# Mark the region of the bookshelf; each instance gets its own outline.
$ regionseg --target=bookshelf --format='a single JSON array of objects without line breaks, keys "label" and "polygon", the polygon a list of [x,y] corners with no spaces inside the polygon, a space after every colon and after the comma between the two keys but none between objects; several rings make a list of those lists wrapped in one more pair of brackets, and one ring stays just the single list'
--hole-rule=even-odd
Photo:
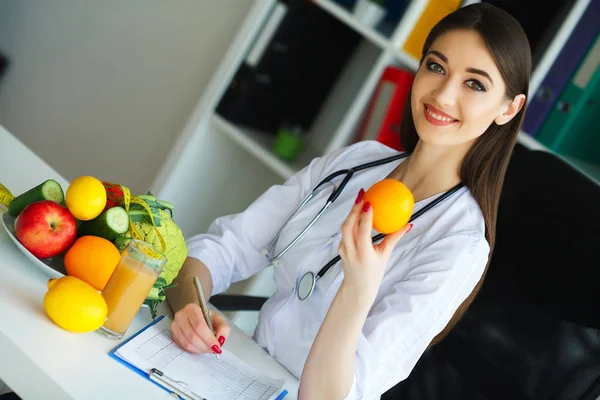
[{"label": "bookshelf", "polygon": [[[591,0],[578,0],[573,5],[540,61],[531,78],[529,98],[532,99],[540,87],[544,79],[554,64],[559,54],[567,42],[573,30],[573,27],[581,20],[584,13],[590,5]],[[566,162],[600,185],[600,164],[581,159],[562,152],[561,150],[554,150],[546,145],[540,135],[535,136],[530,132],[522,131],[519,136],[519,141],[524,145],[532,149],[550,152],[554,154]],[[576,141],[581,139],[572,135],[567,141]],[[589,21],[590,16],[595,14],[590,14],[586,17]],[[585,143],[594,146],[594,143]],[[600,152],[600,147],[595,151]]]},{"label": "bookshelf", "polygon": [[[271,151],[275,136],[232,123],[216,112],[217,105],[231,82],[235,73],[248,55],[255,40],[278,5],[278,0],[255,0],[254,4],[209,85],[205,90],[153,186],[153,191],[176,203],[181,203],[178,207],[192,211],[193,207],[187,205],[187,199],[198,194],[203,183],[203,177],[211,173],[211,182],[221,181],[225,185],[236,179],[230,175],[219,176],[222,164],[235,163],[225,152],[218,163],[209,164],[202,159],[210,153],[212,142],[219,140],[219,149],[232,148],[231,155],[240,148],[250,157],[238,168],[244,168],[244,180],[253,175],[252,170],[261,171],[255,177],[266,189],[269,185],[281,183],[307,164],[313,158],[346,146],[352,142],[374,89],[386,65],[395,65],[415,72],[419,61],[402,51],[402,46],[429,0],[412,0],[396,25],[373,28],[357,20],[350,9],[332,0],[312,0],[323,12],[327,13],[360,35],[361,40],[350,60],[340,74],[324,102],[310,131],[306,133],[305,149],[298,159],[288,161],[280,158]],[[579,19],[590,0],[577,0],[554,37],[532,75],[530,93],[534,93],[566,40],[573,26]],[[202,217],[192,217],[188,222],[190,231],[206,230],[208,222],[216,217],[214,204],[202,204]],[[548,151],[546,147],[524,132],[520,132],[519,141],[528,147]],[[256,196],[240,195],[238,211],[248,205]],[[185,171],[200,171],[189,184],[190,174]]]},{"label": "bookshelf", "polygon": [[[402,47],[429,0],[412,0],[395,26],[368,26],[357,20],[350,9],[333,0],[310,0],[323,12],[328,14],[360,36],[360,42],[328,93],[309,131],[305,133],[305,150],[293,161],[282,160],[272,150],[275,136],[231,122],[215,111],[240,66],[245,62],[273,13],[278,11],[278,0],[255,0],[252,7],[181,132],[151,189],[153,193],[172,202],[181,217],[178,222],[187,237],[206,231],[216,217],[241,212],[272,185],[281,184],[316,157],[341,148],[353,142],[372,94],[385,68],[392,65],[415,72],[419,61],[402,51]],[[554,37],[533,73],[530,91],[534,93],[590,0],[577,0]],[[232,285],[227,293],[251,295],[271,295],[275,289],[271,269],[267,268],[253,278]],[[254,313],[228,313],[231,320],[239,326],[254,326],[256,322]],[[548,151],[546,147],[522,131],[518,140],[529,148]],[[566,160],[589,175],[596,166],[585,165],[574,160]]]}]

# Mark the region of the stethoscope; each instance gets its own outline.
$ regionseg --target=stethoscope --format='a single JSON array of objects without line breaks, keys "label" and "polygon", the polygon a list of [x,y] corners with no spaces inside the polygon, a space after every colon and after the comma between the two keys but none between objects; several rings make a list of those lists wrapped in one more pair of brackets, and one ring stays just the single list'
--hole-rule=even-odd
[{"label": "stethoscope", "polygon": [[[303,200],[283,225],[267,249],[262,252],[262,253],[272,265],[276,266],[280,265],[280,259],[284,255],[300,240],[339,196],[355,172],[374,167],[408,157],[410,153],[406,152],[382,159],[362,164],[353,168],[337,171],[329,175],[320,182]],[[325,204],[317,214],[301,232],[284,248],[276,255],[272,256],[270,255],[279,237],[286,226],[293,217],[314,197],[329,184],[335,188],[327,200]],[[339,255],[329,261],[316,275],[310,271],[305,273],[296,285],[296,290],[298,298],[302,301],[308,298],[313,292],[317,282],[321,278],[326,274],[328,270],[340,260]],[[425,206],[411,216],[409,222],[411,222],[429,210],[449,197],[465,185],[461,182],[453,187],[443,194],[430,202]],[[340,184],[336,189],[331,181],[335,178],[344,174],[346,175]],[[384,238],[385,234],[380,233],[372,237],[372,243]]]}]

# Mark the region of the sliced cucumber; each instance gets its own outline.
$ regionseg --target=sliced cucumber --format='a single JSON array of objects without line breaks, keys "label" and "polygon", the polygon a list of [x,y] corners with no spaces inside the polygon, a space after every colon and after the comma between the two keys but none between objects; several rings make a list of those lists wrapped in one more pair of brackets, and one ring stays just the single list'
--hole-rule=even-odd
[{"label": "sliced cucumber", "polygon": [[108,240],[112,241],[122,234],[128,231],[129,227],[129,219],[127,211],[123,208],[119,206],[115,206],[105,211],[93,220],[85,222],[82,226],[80,231],[80,235],[92,235],[102,237]]},{"label": "sliced cucumber", "polygon": [[48,179],[42,183],[32,188],[16,197],[9,203],[8,208],[9,213],[14,217],[17,217],[23,210],[26,206],[34,202],[45,200],[50,200],[62,205],[64,201],[64,193],[62,188],[58,182],[52,179]]}]

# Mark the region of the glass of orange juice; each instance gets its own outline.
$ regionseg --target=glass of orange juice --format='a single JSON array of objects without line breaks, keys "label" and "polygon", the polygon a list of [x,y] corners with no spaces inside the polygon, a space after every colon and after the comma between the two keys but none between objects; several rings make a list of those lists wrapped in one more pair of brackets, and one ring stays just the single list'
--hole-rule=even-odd
[{"label": "glass of orange juice", "polygon": [[96,332],[111,339],[119,339],[123,337],[163,269],[167,260],[163,254],[147,243],[136,239],[131,239],[127,247],[122,254],[118,264],[102,292],[108,308],[107,319],[101,328]]}]

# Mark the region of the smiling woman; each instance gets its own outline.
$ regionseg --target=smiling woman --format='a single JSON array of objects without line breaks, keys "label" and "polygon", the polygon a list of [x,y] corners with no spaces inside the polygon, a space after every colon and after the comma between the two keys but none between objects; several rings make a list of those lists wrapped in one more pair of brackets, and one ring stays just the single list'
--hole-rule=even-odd
[{"label": "smiling woman", "polygon": [[[422,73],[418,73],[413,84],[411,105],[415,127],[421,139],[441,145],[464,144],[468,146],[487,129],[491,121],[500,125],[519,111],[523,105],[525,97],[522,93],[510,99],[506,94],[506,86],[498,67],[484,40],[476,30],[450,30],[437,38],[430,49],[425,53],[424,60],[421,64]],[[447,129],[436,129],[443,126]]]},{"label": "smiling woman", "polygon": [[[481,3],[460,8],[437,23],[427,39],[402,120],[401,139],[407,153],[399,155],[392,149],[374,141],[362,141],[317,158],[283,184],[271,187],[242,213],[217,218],[207,232],[188,238],[189,256],[167,298],[176,312],[172,327],[174,341],[192,353],[219,352],[230,331],[225,321],[213,320],[214,334],[207,326],[195,301],[191,277],[201,276],[205,292],[213,295],[224,292],[232,283],[249,277],[270,266],[264,251],[272,242],[276,255],[310,223],[311,229],[279,258],[274,273],[277,291],[262,307],[254,337],[275,358],[300,379],[299,399],[375,399],[400,381],[405,380],[427,348],[445,335],[472,301],[484,277],[494,245],[497,208],[504,175],[521,124],[531,68],[530,51],[526,36],[516,20],[499,8]],[[374,212],[363,191],[386,179],[400,180],[414,197],[414,226],[406,225],[373,244]],[[324,276],[306,301],[298,299],[296,288],[302,276],[318,273],[321,267],[338,254],[341,260]],[[308,195],[325,180],[345,189],[332,204],[326,202],[332,191],[324,191],[295,213]],[[350,180],[335,171],[353,169]],[[367,162],[372,168],[355,168]],[[395,161],[381,164],[391,156]],[[323,215],[312,225],[315,215]]]},{"label": "smiling woman", "polygon": [[[518,22],[509,14],[491,5],[481,4],[475,6],[465,7],[447,16],[432,29],[423,47],[423,57],[404,111],[401,140],[406,150],[414,152],[425,143],[429,142],[461,149],[462,156],[458,173],[460,180],[466,183],[481,209],[486,227],[485,235],[490,247],[490,258],[494,249],[497,211],[506,169],[524,117],[532,63],[530,47],[526,36]],[[439,336],[444,336],[455,324],[473,300],[483,281],[483,276],[476,288],[462,304],[450,322]]]}]

